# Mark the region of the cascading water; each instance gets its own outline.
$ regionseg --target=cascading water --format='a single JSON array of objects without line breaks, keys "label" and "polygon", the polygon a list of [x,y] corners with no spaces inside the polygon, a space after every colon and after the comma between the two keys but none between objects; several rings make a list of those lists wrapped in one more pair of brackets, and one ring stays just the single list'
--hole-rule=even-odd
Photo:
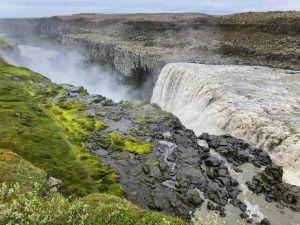
[{"label": "cascading water", "polygon": [[155,86],[151,102],[157,104],[167,111],[171,112],[177,116],[186,127],[194,130],[197,135],[206,132],[213,134],[229,133],[245,140],[257,146],[268,150],[275,163],[283,166],[285,171],[284,179],[291,184],[300,185],[300,73],[286,70],[247,66],[219,65],[207,65],[183,63],[167,64],[162,71]]}]

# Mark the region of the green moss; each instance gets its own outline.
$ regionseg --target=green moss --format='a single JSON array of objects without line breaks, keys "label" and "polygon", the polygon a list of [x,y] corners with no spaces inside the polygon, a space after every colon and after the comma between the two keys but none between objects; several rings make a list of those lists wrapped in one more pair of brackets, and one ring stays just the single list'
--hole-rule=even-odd
[{"label": "green moss", "polygon": [[[0,60],[0,133],[1,137],[0,142],[0,148],[12,150],[31,162],[36,166],[43,169],[50,175],[63,181],[64,190],[69,194],[83,196],[98,190],[103,191],[107,191],[109,185],[115,183],[118,178],[117,173],[110,168],[101,164],[98,157],[90,153],[86,148],[85,142],[88,135],[95,131],[106,129],[107,124],[95,118],[88,117],[83,111],[86,107],[83,103],[64,101],[45,100],[50,97],[62,94],[65,90],[59,86],[51,83],[48,79],[41,76],[26,69],[12,66]],[[109,180],[108,184],[102,181],[104,178]]]},{"label": "green moss", "polygon": [[119,115],[112,115],[108,117],[110,119],[115,121],[119,121],[123,118]]},{"label": "green moss", "polygon": [[[85,169],[70,151],[68,146],[60,136],[60,129],[54,124],[52,120],[43,113],[38,107],[31,103],[27,104],[23,103],[6,103],[5,109],[1,108],[0,113],[0,120],[1,124],[0,131],[1,136],[0,147],[3,148],[11,149],[18,153],[36,166],[42,168],[47,171],[47,173],[62,180],[63,180],[65,188],[71,193],[82,195],[84,195],[91,192],[92,186],[89,180],[79,178],[86,173]],[[11,116],[15,113],[22,116]]]},{"label": "green moss", "polygon": [[10,49],[14,47],[15,45],[15,44],[12,40],[5,37],[1,37],[0,35],[0,49]]},{"label": "green moss", "polygon": [[96,116],[103,117],[107,116],[106,115],[106,112],[105,112],[100,111],[96,113]]},{"label": "green moss", "polygon": [[147,154],[151,152],[152,150],[152,145],[147,143],[143,143],[139,144],[136,140],[132,138],[124,137],[122,135],[118,135],[113,133],[109,133],[104,141],[105,144],[107,148],[111,148],[118,151],[125,151],[132,152],[138,154]]},{"label": "green moss", "polygon": [[0,63],[1,70],[2,72],[13,76],[17,78],[19,76],[20,79],[26,81],[29,79],[34,80],[35,77],[36,79],[37,80],[41,80],[46,79],[36,74],[25,68],[20,67],[16,67],[8,64],[2,61]]},{"label": "green moss", "polygon": [[149,123],[149,122],[144,119],[137,119],[133,121],[133,123],[139,125],[143,126]]},{"label": "green moss", "polygon": [[124,197],[125,195],[125,190],[124,186],[121,185],[117,183],[115,183],[108,186],[108,188],[107,193],[113,195],[120,197]]},{"label": "green moss", "polygon": [[130,101],[123,103],[122,106],[123,108],[128,109],[133,109],[134,107],[134,103]]},{"label": "green moss", "polygon": [[[89,172],[91,177],[95,183],[98,190],[103,191],[107,191],[109,186],[107,186],[114,183],[118,180],[118,176],[117,172],[104,165],[99,161],[99,157],[94,155],[90,153],[85,144],[87,138],[90,134],[94,132],[99,131],[106,129],[108,125],[102,121],[97,119],[94,115],[88,115],[83,111],[86,107],[85,105],[79,102],[64,101],[52,102],[52,106],[48,108],[48,112],[55,117],[55,119],[62,123],[65,128],[65,134],[68,140],[71,141],[78,157],[84,162],[86,168]],[[103,182],[104,176],[108,180],[108,184]],[[120,190],[116,190],[118,195],[120,195]]]},{"label": "green moss", "polygon": [[83,96],[85,96],[89,95],[88,91],[82,87],[81,87],[76,91]]},{"label": "green moss", "polygon": [[36,86],[35,89],[30,91],[30,92],[32,96],[33,97],[37,99],[44,99],[45,97],[49,98],[50,97],[63,96],[66,92],[66,91],[62,86],[53,84],[51,83],[45,83],[44,85]]},{"label": "green moss", "polygon": [[139,129],[139,130],[135,128],[130,128],[130,134],[133,136],[140,137],[144,135],[144,130],[143,129]]}]

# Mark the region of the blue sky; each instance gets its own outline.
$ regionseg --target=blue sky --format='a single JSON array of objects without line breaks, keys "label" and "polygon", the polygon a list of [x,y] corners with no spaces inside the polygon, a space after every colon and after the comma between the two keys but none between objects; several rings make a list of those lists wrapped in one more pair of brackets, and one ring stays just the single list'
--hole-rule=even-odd
[{"label": "blue sky", "polygon": [[300,0],[147,0],[68,0],[0,0],[0,18],[23,17],[37,17],[59,15],[66,15],[78,13],[121,13],[174,12],[201,12],[211,14],[226,14],[239,12],[256,11],[287,10],[300,10]]}]

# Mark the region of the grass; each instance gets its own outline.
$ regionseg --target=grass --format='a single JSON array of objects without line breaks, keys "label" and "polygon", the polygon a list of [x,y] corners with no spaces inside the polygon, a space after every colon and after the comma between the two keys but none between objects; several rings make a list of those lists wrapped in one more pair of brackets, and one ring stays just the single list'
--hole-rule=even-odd
[{"label": "grass", "polygon": [[[47,100],[43,105],[47,110],[61,125],[65,127],[64,134],[69,141],[71,142],[77,156],[80,160],[84,162],[86,168],[89,172],[89,175],[95,183],[98,190],[103,191],[108,191],[109,189],[112,194],[112,190],[116,190],[116,195],[123,195],[125,192],[121,193],[121,188],[118,189],[110,187],[110,185],[114,185],[118,178],[117,172],[106,166],[100,163],[99,157],[92,154],[87,149],[85,144],[87,139],[90,134],[94,132],[99,131],[106,129],[108,125],[100,120],[91,115],[87,115],[83,110],[87,107],[82,103],[62,100],[57,102]],[[106,179],[107,185],[103,181],[104,176]]]},{"label": "grass", "polygon": [[[84,196],[93,192],[97,189],[100,191],[114,190],[114,188],[108,188],[117,180],[118,176],[116,172],[104,165],[99,163],[99,158],[89,153],[85,147],[84,142],[88,134],[95,130],[100,130],[107,126],[104,123],[95,119],[83,115],[78,115],[75,111],[82,109],[80,104],[71,104],[75,109],[68,110],[63,107],[70,103],[60,103],[52,108],[44,111],[39,102],[47,97],[61,95],[65,92],[60,86],[53,84],[46,78],[27,69],[12,66],[0,60],[0,133],[1,137],[0,142],[0,148],[12,150],[39,168],[43,169],[50,175],[62,180],[65,193],[80,196]],[[65,135],[70,141],[78,153],[78,158],[63,138],[61,132],[61,126],[52,119],[47,113],[48,110],[56,116],[66,127]],[[108,177],[109,182],[104,184],[102,179]],[[117,190],[118,195],[121,190]]]},{"label": "grass", "polygon": [[0,187],[0,224],[37,224],[60,225],[88,224],[91,225],[130,225],[134,224],[147,225],[184,225],[187,223],[179,219],[166,216],[156,212],[152,212],[144,210],[121,198],[114,196],[103,194],[92,194],[83,198],[70,200],[65,198],[55,191],[46,192],[43,196],[39,195],[41,186],[37,182],[32,190],[25,192],[20,190],[21,185],[17,183],[13,186],[8,186],[4,184]]},{"label": "grass", "polygon": [[[92,132],[105,130],[107,125],[95,116],[85,113],[86,106],[82,103],[69,101],[53,96],[63,96],[65,91],[45,78],[24,68],[13,67],[0,60],[0,159],[0,210],[0,224],[52,224],[58,225],[77,224],[106,225],[157,224],[182,225],[187,223],[179,219],[170,217],[159,213],[144,210],[119,197],[124,194],[124,188],[116,182],[118,177],[115,171],[101,164],[98,157],[94,156],[87,151],[85,144],[86,139]],[[120,149],[137,153],[148,153],[152,147],[148,144],[139,143],[133,139],[118,137],[110,135],[113,146],[124,146]],[[55,191],[49,191],[47,184],[47,175],[61,179],[68,194],[77,195],[78,197],[66,198]],[[107,194],[92,193],[103,189]],[[103,177],[107,178],[105,183],[101,182]],[[121,139],[125,145],[119,143]],[[86,196],[79,199],[78,196]]]},{"label": "grass", "polygon": [[0,184],[5,182],[8,186],[12,186],[16,183],[20,183],[20,188],[22,192],[26,192],[32,190],[34,187],[34,183],[37,182],[41,184],[45,184],[47,179],[47,175],[45,171],[33,166],[32,164],[23,159],[18,155],[10,150],[0,149]]},{"label": "grass", "polygon": [[5,37],[1,37],[0,35],[0,49],[5,49],[5,50],[13,48],[15,44],[13,41]]}]

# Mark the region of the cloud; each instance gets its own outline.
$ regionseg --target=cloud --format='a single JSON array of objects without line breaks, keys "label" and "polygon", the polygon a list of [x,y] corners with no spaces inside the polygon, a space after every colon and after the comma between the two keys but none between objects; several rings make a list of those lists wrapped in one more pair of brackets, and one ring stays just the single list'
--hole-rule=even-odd
[{"label": "cloud", "polygon": [[141,0],[70,0],[1,0],[0,5],[0,17],[4,18],[9,17],[36,17],[73,14],[78,13],[85,13],[89,12],[94,13],[138,13],[142,12],[146,13],[157,12],[202,12],[212,14],[226,14],[239,12],[252,11],[290,10],[300,10],[300,0],[215,0],[147,0],[149,1]]}]

